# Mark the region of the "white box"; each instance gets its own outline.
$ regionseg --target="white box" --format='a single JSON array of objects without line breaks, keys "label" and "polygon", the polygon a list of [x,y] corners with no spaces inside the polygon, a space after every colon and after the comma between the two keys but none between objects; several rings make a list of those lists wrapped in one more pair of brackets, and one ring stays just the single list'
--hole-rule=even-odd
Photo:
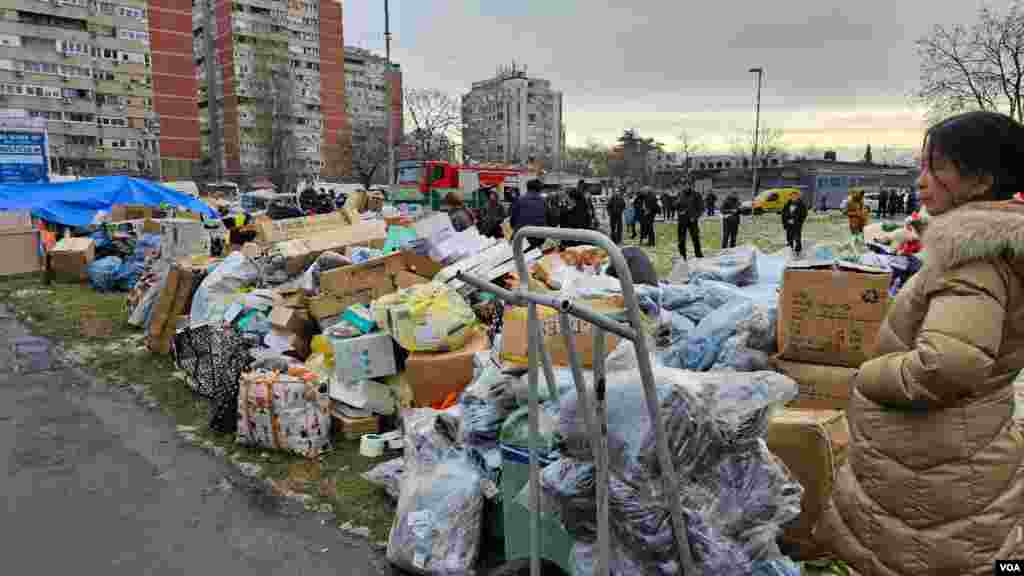
[{"label": "white box", "polygon": [[388,333],[374,333],[354,338],[346,339],[332,339],[335,356],[336,377],[338,381],[352,383],[364,380],[387,377],[397,373],[397,368],[392,339]]}]

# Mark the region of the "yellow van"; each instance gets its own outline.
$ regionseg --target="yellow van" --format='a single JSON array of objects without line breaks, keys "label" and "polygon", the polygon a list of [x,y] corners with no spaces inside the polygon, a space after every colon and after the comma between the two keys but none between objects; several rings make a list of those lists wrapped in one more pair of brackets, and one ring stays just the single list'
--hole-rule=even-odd
[{"label": "yellow van", "polygon": [[802,192],[800,188],[774,188],[761,191],[753,201],[752,208],[755,213],[762,212],[780,212],[788,201],[801,196]]}]

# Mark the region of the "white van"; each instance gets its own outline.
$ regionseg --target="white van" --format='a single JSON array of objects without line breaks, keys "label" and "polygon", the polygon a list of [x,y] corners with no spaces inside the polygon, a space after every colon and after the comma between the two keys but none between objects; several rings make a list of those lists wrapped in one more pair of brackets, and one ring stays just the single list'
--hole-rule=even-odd
[{"label": "white van", "polygon": [[161,185],[168,187],[188,195],[197,199],[200,196],[197,184],[193,181],[174,181],[172,182],[162,182]]}]

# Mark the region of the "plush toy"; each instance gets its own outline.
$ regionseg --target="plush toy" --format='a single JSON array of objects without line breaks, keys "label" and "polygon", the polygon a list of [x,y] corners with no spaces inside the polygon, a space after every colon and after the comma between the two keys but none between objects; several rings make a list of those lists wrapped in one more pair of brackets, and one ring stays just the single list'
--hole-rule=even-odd
[{"label": "plush toy", "polygon": [[927,225],[928,217],[926,212],[923,209],[910,215],[905,221],[904,234],[904,238],[897,250],[899,254],[908,256],[916,254],[922,250],[921,238]]}]

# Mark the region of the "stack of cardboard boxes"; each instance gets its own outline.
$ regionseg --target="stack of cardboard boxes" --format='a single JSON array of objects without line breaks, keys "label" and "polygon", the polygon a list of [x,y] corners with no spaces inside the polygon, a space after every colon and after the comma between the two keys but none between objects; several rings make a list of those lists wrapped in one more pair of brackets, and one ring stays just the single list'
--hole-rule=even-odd
[{"label": "stack of cardboard boxes", "polygon": [[813,531],[831,495],[836,471],[845,460],[851,437],[844,412],[851,396],[853,380],[858,368],[872,353],[888,304],[889,272],[855,265],[791,266],[784,271],[779,303],[778,326],[779,354],[772,359],[776,369],[794,379],[799,384],[799,394],[796,400],[774,419],[769,430],[768,443],[772,451],[783,460],[804,487],[801,516],[785,530],[782,540],[789,554],[802,559],[813,558],[824,553],[813,541]]}]

